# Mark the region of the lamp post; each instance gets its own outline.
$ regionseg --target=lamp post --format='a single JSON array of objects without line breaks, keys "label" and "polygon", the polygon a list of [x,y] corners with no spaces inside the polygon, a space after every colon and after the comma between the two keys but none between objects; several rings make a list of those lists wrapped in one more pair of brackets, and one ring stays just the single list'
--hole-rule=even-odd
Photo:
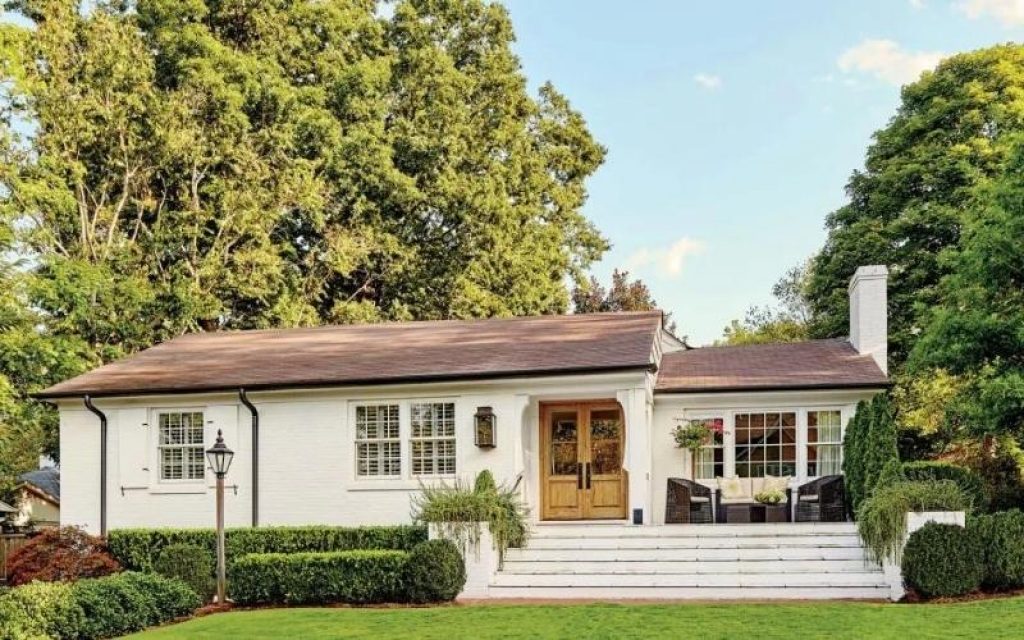
[{"label": "lamp post", "polygon": [[232,461],[234,453],[225,445],[222,435],[222,431],[218,430],[217,438],[215,444],[205,452],[209,464],[216,476],[216,519],[217,541],[217,603],[223,605],[226,601],[226,564],[224,518],[224,480]]}]

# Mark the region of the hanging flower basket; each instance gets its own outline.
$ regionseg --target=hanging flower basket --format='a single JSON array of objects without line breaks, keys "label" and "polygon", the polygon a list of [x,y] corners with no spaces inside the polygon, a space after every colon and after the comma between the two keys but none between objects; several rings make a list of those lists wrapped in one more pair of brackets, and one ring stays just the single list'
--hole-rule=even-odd
[{"label": "hanging flower basket", "polygon": [[721,434],[724,427],[722,418],[706,419],[685,420],[675,427],[672,434],[678,448],[690,450],[695,455],[704,446],[712,443],[713,436]]}]

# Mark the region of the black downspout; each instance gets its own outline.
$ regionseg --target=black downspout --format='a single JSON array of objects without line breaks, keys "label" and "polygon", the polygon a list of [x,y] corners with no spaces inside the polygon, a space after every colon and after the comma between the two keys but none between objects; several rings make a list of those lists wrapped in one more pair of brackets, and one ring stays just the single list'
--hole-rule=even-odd
[{"label": "black downspout", "polygon": [[101,448],[100,453],[100,535],[105,538],[107,534],[107,429],[108,426],[107,416],[94,405],[89,395],[83,396],[85,407],[99,418],[100,422],[100,444]]},{"label": "black downspout", "polygon": [[256,408],[249,399],[244,388],[239,388],[238,392],[241,403],[248,408],[251,414],[251,422],[252,462],[251,460],[252,474],[251,487],[252,493],[252,527],[259,527],[259,414]]}]

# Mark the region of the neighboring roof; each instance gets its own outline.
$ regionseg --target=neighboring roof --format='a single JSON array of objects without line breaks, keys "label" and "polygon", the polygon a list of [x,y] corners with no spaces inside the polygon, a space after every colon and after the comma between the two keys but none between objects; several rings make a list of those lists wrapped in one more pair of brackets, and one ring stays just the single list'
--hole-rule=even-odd
[{"label": "neighboring roof", "polygon": [[712,347],[705,347],[665,354],[662,360],[656,386],[656,392],[703,392],[743,390],[799,389],[865,387],[882,387],[888,385],[888,379],[869,355],[861,355],[847,340],[833,339],[791,343]]},{"label": "neighboring roof", "polygon": [[12,513],[17,512],[17,509],[9,505],[2,501],[0,501],[0,513]]},{"label": "neighboring roof", "polygon": [[52,468],[47,468],[27,472],[18,476],[19,482],[34,488],[43,493],[45,497],[52,499],[59,503],[60,499],[60,473],[58,469]]},{"label": "neighboring roof", "polygon": [[645,312],[525,317],[504,319],[390,323],[279,330],[223,332],[186,335],[56,385],[36,395],[43,398],[234,390],[242,386],[248,389],[287,388],[491,378],[528,375],[546,375],[651,368],[655,341],[661,334],[662,312]]}]

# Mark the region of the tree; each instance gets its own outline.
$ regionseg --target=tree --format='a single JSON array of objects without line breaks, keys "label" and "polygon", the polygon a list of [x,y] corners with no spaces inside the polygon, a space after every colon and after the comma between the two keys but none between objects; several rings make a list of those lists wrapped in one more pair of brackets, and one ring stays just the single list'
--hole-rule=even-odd
[{"label": "tree", "polygon": [[810,262],[806,261],[793,267],[778,281],[772,286],[772,293],[778,302],[777,308],[753,306],[749,308],[743,321],[734,319],[723,331],[723,338],[715,343],[733,345],[790,342],[800,341],[808,339],[808,324],[811,315],[806,293]]},{"label": "tree", "polygon": [[[639,279],[630,280],[628,271],[613,269],[611,286],[606,290],[593,275],[586,284],[576,286],[571,293],[574,314],[589,313],[657,310],[659,308],[647,285]],[[673,334],[676,329],[675,323],[671,318],[671,312],[665,315],[665,327]]]},{"label": "tree", "polygon": [[480,0],[402,0],[388,19],[378,16],[375,0],[255,3],[161,0],[118,1],[20,0],[8,5],[32,24],[0,26],[3,90],[0,100],[0,222],[20,263],[7,277],[16,279],[17,322],[1,330],[0,357],[19,406],[26,409],[25,394],[65,376],[186,332],[404,319],[435,319],[565,312],[569,302],[566,280],[582,283],[586,269],[608,246],[582,212],[586,180],[603,161],[604,150],[591,136],[581,115],[549,84],[532,97],[511,46],[514,34],[504,7]]},{"label": "tree", "polygon": [[908,368],[912,374],[926,375],[938,368],[963,379],[947,409],[947,419],[963,426],[970,433],[992,442],[1000,435],[1012,435],[1019,442],[1024,441],[1024,275],[1024,138],[1023,134],[1018,140],[1004,174],[990,184],[979,188],[974,200],[978,207],[966,217],[960,251],[949,262],[949,273],[940,284],[941,303],[924,313],[925,327],[911,354]]},{"label": "tree", "polygon": [[863,170],[854,173],[847,186],[850,203],[829,215],[827,222],[828,237],[822,251],[814,258],[807,293],[812,312],[811,334],[816,337],[837,337],[847,333],[848,302],[847,285],[857,266],[868,264],[887,264],[890,268],[889,319],[891,364],[898,370],[910,351],[923,324],[922,312],[941,301],[940,280],[950,271],[951,257],[959,250],[964,219],[975,206],[975,186],[1005,171],[1010,139],[1024,128],[1024,103],[1016,98],[1024,88],[1024,47],[1009,44],[950,57],[916,82],[903,88],[901,105],[887,127],[876,133]]}]

